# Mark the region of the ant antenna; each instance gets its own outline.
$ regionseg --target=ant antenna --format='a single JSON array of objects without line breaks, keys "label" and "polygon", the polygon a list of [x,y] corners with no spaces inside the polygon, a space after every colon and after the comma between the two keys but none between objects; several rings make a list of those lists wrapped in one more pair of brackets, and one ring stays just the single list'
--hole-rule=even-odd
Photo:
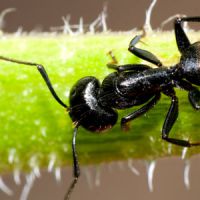
[{"label": "ant antenna", "polygon": [[47,73],[45,69],[42,65],[35,63],[23,61],[18,60],[9,58],[2,56],[0,56],[0,59],[3,60],[15,63],[27,65],[32,66],[36,66],[37,68],[44,80],[52,95],[57,102],[62,106],[68,110],[69,109],[67,105],[64,103],[63,102],[58,96],[55,91],[52,85]]}]

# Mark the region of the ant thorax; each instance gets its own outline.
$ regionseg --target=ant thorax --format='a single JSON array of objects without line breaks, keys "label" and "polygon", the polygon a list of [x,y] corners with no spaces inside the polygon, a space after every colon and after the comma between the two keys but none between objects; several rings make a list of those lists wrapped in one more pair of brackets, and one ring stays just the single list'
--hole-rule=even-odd
[{"label": "ant thorax", "polygon": [[182,54],[180,61],[180,65],[183,70],[184,77],[190,82],[193,84],[198,85],[200,85],[200,42],[196,42],[196,43],[190,45]]}]

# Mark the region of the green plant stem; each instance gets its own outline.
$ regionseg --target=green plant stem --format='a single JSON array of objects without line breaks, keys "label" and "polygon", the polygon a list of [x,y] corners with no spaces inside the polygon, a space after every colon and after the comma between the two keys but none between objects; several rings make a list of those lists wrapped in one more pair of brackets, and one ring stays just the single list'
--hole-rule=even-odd
[{"label": "green plant stem", "polygon": [[[0,61],[0,117],[1,121],[0,126],[0,172],[9,172],[15,169],[24,170],[29,170],[36,165],[40,167],[48,167],[50,160],[55,159],[55,166],[62,166],[71,165],[71,145],[73,126],[68,114],[52,97],[40,75],[35,67],[16,64],[4,61]],[[73,36],[61,35],[53,36],[49,34],[45,35],[26,36],[3,35],[0,39],[0,55],[12,58],[39,63],[44,66],[57,92],[62,100],[68,104],[68,97],[70,89],[75,82],[82,77],[89,75],[95,76],[101,80],[112,71],[105,66],[110,60],[106,53],[112,49],[120,64],[131,63],[141,63],[143,61],[132,55],[127,50],[129,42],[136,33],[124,33],[118,34],[110,33],[108,34]],[[144,159],[149,160],[169,156],[181,155],[183,148],[171,145],[161,139],[161,128],[170,104],[170,99],[162,94],[161,101],[148,114],[133,121],[129,132],[125,133],[121,131],[119,123],[111,130],[106,133],[100,134],[91,133],[81,128],[78,130],[77,144],[77,148],[79,159],[81,164],[92,164],[130,158],[137,159]],[[200,141],[199,117],[199,113],[194,111],[188,101],[187,92],[176,89],[180,101],[179,110],[180,110],[179,117],[172,130],[170,135],[177,138],[188,139],[192,141]],[[143,39],[145,44],[138,44],[143,48],[147,49],[157,55],[166,66],[177,63],[180,56],[176,46],[174,35],[171,31],[170,33],[156,33]],[[200,152],[200,148],[189,148],[187,152],[187,158]],[[121,117],[138,108],[137,107],[119,112]],[[192,37],[196,38],[196,33],[192,33]]]}]

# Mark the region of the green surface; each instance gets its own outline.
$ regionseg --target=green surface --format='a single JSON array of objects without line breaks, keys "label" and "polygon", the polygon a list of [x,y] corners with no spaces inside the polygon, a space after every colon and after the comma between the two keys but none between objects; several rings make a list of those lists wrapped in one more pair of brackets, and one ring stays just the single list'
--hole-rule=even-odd
[{"label": "green surface", "polygon": [[[71,142],[73,126],[68,114],[52,97],[40,75],[36,68],[30,66],[20,65],[3,61],[0,61],[0,139],[0,172],[8,172],[18,168],[24,170],[28,170],[34,166],[47,167],[54,156],[56,158],[55,165],[62,166],[71,165]],[[55,36],[48,35],[32,36],[26,36],[2,35],[0,39],[0,55],[23,60],[39,63],[43,65],[48,73],[55,88],[61,99],[68,104],[68,99],[69,91],[73,84],[83,76],[92,75],[97,77],[101,80],[112,71],[106,67],[106,63],[110,62],[110,58],[105,54],[112,49],[120,64],[131,63],[140,63],[142,61],[129,53],[127,49],[129,42],[136,33],[123,34],[106,34],[74,36],[59,35]],[[130,158],[143,159],[155,159],[168,156],[181,155],[183,148],[172,145],[170,145],[161,139],[161,129],[170,103],[170,99],[162,94],[161,101],[149,112],[146,115],[135,120],[131,124],[131,130],[126,133],[122,132],[119,123],[111,130],[106,133],[100,134],[96,134],[86,131],[82,128],[79,129],[77,140],[77,150],[81,164],[86,164],[103,162]],[[180,101],[180,110],[179,117],[170,134],[173,137],[196,141],[200,140],[200,136],[199,119],[200,113],[193,110],[187,99],[187,93],[184,91],[176,90]],[[139,43],[140,46],[153,52],[161,59],[164,64],[168,65],[176,63],[179,59],[179,53],[177,49],[173,32],[161,34],[158,33],[143,39],[145,44]],[[195,147],[188,150],[187,157],[200,152],[200,148]],[[138,108],[137,107],[120,112],[121,117]],[[194,40],[198,39],[197,33],[193,33]]]}]

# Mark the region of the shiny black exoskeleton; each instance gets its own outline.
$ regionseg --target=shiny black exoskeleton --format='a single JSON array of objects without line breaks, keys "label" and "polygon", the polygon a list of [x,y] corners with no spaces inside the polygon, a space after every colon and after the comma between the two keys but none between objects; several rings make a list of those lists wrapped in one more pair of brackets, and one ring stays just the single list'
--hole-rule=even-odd
[{"label": "shiny black exoskeleton", "polygon": [[180,62],[170,67],[164,67],[159,59],[151,53],[145,50],[134,47],[142,36],[137,36],[130,42],[129,51],[135,55],[151,63],[155,64],[158,68],[152,68],[146,65],[140,64],[136,64],[118,65],[114,64],[115,60],[113,56],[113,62],[107,66],[112,68],[116,71],[110,74],[100,83],[95,77],[91,76],[85,77],[79,80],[72,88],[70,94],[70,106],[67,106],[57,95],[53,87],[43,66],[35,63],[21,61],[0,56],[0,59],[21,64],[36,66],[46,83],[51,93],[58,103],[68,110],[71,118],[75,126],[74,130],[72,143],[74,171],[74,179],[69,188],[64,200],[68,200],[73,189],[78,179],[80,172],[76,150],[76,138],[78,127],[81,126],[90,131],[95,132],[100,132],[112,128],[116,123],[118,119],[117,110],[130,108],[137,105],[143,105],[140,109],[134,111],[121,119],[121,123],[122,129],[128,129],[128,123],[138,117],[144,114],[154,106],[159,100],[162,93],[171,98],[171,104],[165,119],[162,131],[162,138],[171,143],[181,146],[188,147],[200,145],[200,142],[192,143],[188,141],[169,137],[169,133],[178,116],[178,100],[174,88],[181,88],[187,91],[189,100],[194,109],[200,110],[200,91],[194,85],[200,86],[200,42],[191,44],[182,27],[182,22],[200,22],[200,17],[184,17],[175,19],[175,33],[177,45],[181,55]]}]

